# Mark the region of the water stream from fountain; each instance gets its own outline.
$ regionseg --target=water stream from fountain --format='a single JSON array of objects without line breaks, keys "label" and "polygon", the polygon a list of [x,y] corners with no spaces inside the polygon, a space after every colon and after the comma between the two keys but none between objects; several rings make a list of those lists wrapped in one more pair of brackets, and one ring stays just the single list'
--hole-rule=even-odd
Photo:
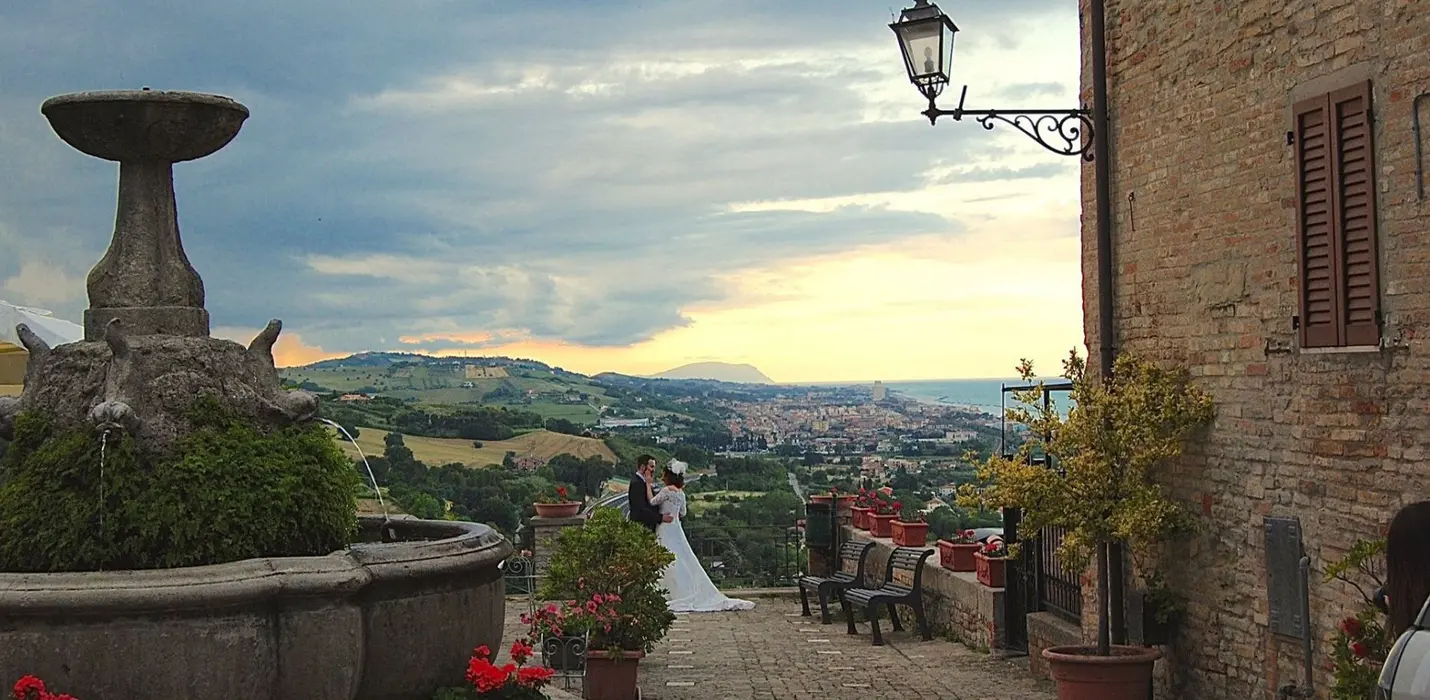
[{"label": "water stream from fountain", "polygon": [[383,497],[380,488],[366,456],[354,437],[341,425],[329,419],[323,418],[317,419],[335,428],[350,441],[358,452],[366,469],[380,505],[382,509],[384,520],[389,520],[389,514]]},{"label": "water stream from fountain", "polygon": [[[101,432],[101,451],[99,463],[99,531],[101,543],[105,541],[105,525],[104,521],[105,507],[104,476],[104,472],[107,444],[107,439],[109,431],[106,429]],[[100,570],[103,570],[101,564]]]}]

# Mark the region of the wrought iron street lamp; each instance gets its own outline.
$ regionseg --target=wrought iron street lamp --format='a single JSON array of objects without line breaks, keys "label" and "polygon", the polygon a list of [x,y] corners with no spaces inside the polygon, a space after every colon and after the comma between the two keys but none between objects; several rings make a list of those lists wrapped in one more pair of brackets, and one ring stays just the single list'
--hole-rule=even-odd
[{"label": "wrought iron street lamp", "polygon": [[[1095,187],[1099,354],[1100,376],[1111,378],[1116,349],[1114,325],[1111,190],[1105,0],[1088,0],[1089,52],[1094,103],[1092,109],[1032,110],[968,110],[963,107],[968,87],[963,87],[957,107],[950,111],[937,107],[936,99],[951,81],[954,37],[959,28],[936,5],[926,0],[916,0],[914,6],[903,10],[898,20],[889,25],[898,37],[909,79],[928,100],[928,109],[923,112],[932,124],[945,115],[959,121],[965,116],[973,116],[985,129],[992,130],[996,120],[1013,126],[1051,152],[1094,161]],[[1124,595],[1125,576],[1121,544],[1110,544],[1098,552],[1099,602],[1109,614],[1099,616],[1099,647],[1126,642]]]},{"label": "wrought iron street lamp", "polygon": [[1094,130],[1091,110],[1085,108],[1056,110],[999,109],[995,110],[969,110],[964,108],[968,86],[963,86],[957,107],[952,110],[940,109],[936,103],[937,98],[951,81],[954,40],[959,27],[935,5],[925,0],[917,0],[913,7],[903,10],[898,20],[889,26],[897,35],[910,81],[928,100],[928,109],[923,112],[933,125],[938,118],[948,116],[959,122],[965,116],[973,116],[985,129],[993,130],[995,121],[1001,121],[1014,127],[1050,151],[1063,155],[1078,155],[1089,161],[1093,160]]}]

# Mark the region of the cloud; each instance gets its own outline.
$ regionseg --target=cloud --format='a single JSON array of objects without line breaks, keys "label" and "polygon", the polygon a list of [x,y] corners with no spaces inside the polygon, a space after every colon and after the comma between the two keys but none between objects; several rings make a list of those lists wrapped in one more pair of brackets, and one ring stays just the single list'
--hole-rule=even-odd
[{"label": "cloud", "polygon": [[[1003,87],[997,94],[1013,102],[1024,103],[1037,98],[1059,98],[1075,93],[1075,87],[1057,82],[1032,82],[1030,83],[1019,83]],[[1047,104],[1049,105],[1026,105],[1025,108],[1069,109],[1076,108],[1076,104],[1060,105]]]},{"label": "cloud", "polygon": [[[928,188],[995,182],[1032,191],[1052,178],[1076,187],[1073,164],[1029,163],[1006,137],[966,124],[930,131],[899,63],[885,11],[854,0],[778,3],[732,0],[722,4],[602,2],[495,3],[488,0],[423,0],[397,5],[369,0],[229,3],[138,0],[119,6],[87,0],[61,0],[0,10],[0,159],[13,165],[0,174],[0,243],[19,255],[0,257],[7,292],[76,316],[83,306],[82,273],[102,255],[112,227],[116,165],[83,156],[59,142],[37,112],[44,97],[73,90],[149,85],[233,94],[253,111],[240,136],[219,154],[175,167],[180,223],[189,256],[204,277],[215,322],[250,329],[279,316],[319,354],[436,343],[488,345],[519,339],[600,347],[631,345],[689,325],[699,309],[722,308],[743,294],[731,281],[741,273],[933,236],[956,241],[981,214],[919,199]],[[1004,86],[991,66],[1024,60],[1033,76],[1058,63],[1025,48],[1049,32],[1065,32],[1076,56],[1076,13],[1051,0],[1010,0],[960,5],[960,63],[989,94],[1044,96],[1027,81]],[[785,206],[791,202],[826,202],[818,209]]]},{"label": "cloud", "polygon": [[[317,346],[307,344],[299,333],[285,331],[279,337],[273,348],[274,359],[277,366],[282,367],[300,366],[327,359],[331,359],[344,356],[349,353],[332,352]],[[247,346],[262,329],[227,326],[218,326],[211,329],[212,337],[230,340]]]},{"label": "cloud", "polygon": [[74,301],[83,290],[81,280],[70,276],[64,268],[52,264],[42,259],[33,259],[22,262],[18,273],[4,280],[2,287],[14,298],[18,298],[25,304],[53,305]]}]

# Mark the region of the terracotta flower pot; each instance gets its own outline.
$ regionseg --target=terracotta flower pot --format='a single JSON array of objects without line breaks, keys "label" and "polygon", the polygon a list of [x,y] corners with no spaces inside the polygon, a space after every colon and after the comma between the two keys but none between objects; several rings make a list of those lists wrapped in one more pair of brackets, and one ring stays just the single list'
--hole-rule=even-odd
[{"label": "terracotta flower pot", "polygon": [[1006,557],[988,557],[981,552],[974,553],[975,569],[979,583],[992,588],[1004,588],[1006,583]]},{"label": "terracotta flower pot", "polygon": [[839,517],[849,517],[856,497],[852,495],[841,495],[836,500],[836,515]]},{"label": "terracotta flower pot", "polygon": [[912,547],[919,547],[926,546],[928,526],[926,522],[905,522],[896,520],[891,523],[891,533],[894,543],[899,546]]},{"label": "terracotta flower pot", "polygon": [[851,507],[853,526],[857,529],[867,531],[870,527],[868,517],[872,510],[871,508],[855,506]]},{"label": "terracotta flower pot", "polygon": [[581,502],[565,502],[561,503],[538,503],[534,504],[537,516],[544,518],[567,518],[574,517],[578,514],[582,504]]},{"label": "terracotta flower pot", "polygon": [[833,496],[827,493],[823,494],[810,495],[810,501],[817,503],[831,503],[833,500]]},{"label": "terracotta flower pot", "polygon": [[1050,647],[1042,651],[1042,657],[1049,662],[1050,674],[1056,683],[1058,700],[1151,700],[1148,693],[1155,661],[1163,655],[1157,648],[1113,646],[1111,656],[1095,656],[1095,648],[1079,646]]},{"label": "terracotta flower pot", "polygon": [[939,539],[937,543],[940,556],[940,564],[943,568],[957,572],[976,572],[976,563],[974,555],[979,551],[980,545],[976,543],[961,544]]},{"label": "terracotta flower pot", "polygon": [[893,514],[887,515],[881,515],[870,513],[868,516],[869,528],[870,534],[875,537],[881,537],[886,538],[891,537],[892,531],[892,523],[898,516]]},{"label": "terracotta flower pot", "polygon": [[626,651],[613,653],[605,651],[588,651],[586,658],[586,674],[584,679],[583,698],[587,700],[638,700],[637,685],[639,662],[645,655],[643,651]]}]

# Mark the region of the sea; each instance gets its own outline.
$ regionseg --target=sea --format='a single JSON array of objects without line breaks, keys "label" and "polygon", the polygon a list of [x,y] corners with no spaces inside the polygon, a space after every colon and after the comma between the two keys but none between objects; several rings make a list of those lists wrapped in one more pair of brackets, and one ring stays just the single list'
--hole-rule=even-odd
[{"label": "sea", "polygon": [[[1029,383],[1019,378],[1000,379],[964,379],[897,381],[883,382],[891,393],[922,402],[974,408],[1000,416],[1005,407],[1015,407],[1018,403],[1011,392],[1004,394],[1003,387],[1025,386]],[[1067,401],[1065,392],[1052,392],[1052,403],[1065,413]],[[1050,385],[1066,381],[1059,378],[1049,378],[1042,380]]]}]

